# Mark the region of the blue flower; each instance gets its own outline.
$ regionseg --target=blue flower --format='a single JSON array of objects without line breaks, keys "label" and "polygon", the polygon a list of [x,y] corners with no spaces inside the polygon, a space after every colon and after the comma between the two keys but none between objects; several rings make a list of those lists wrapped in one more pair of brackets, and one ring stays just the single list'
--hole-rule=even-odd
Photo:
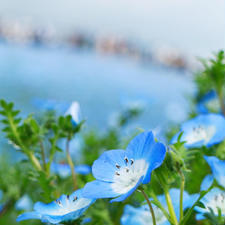
[{"label": "blue flower", "polygon": [[126,151],[122,150],[112,150],[104,152],[94,163],[92,167],[92,172],[94,176],[97,180],[86,184],[83,190],[83,196],[91,198],[110,198],[119,197],[112,200],[111,202],[116,201],[122,201],[134,192],[140,184],[145,184],[150,182],[151,176],[151,172],[162,164],[166,153],[166,149],[163,143],[155,142],[152,132],[143,132],[134,138],[129,144]]},{"label": "blue flower", "polygon": [[60,114],[69,115],[71,115],[73,124],[76,125],[81,122],[81,112],[79,103],[75,101],[70,104],[63,102],[59,102],[55,100],[50,100],[34,99],[33,102],[35,106],[43,110],[51,111],[55,111]]},{"label": "blue flower", "polygon": [[220,106],[218,98],[216,92],[213,90],[210,91],[204,95],[200,101],[198,102],[197,106],[197,110],[198,112],[203,114],[205,113],[209,113],[211,111],[219,112],[220,110]]},{"label": "blue flower", "polygon": [[225,161],[219,160],[217,157],[213,156],[206,156],[204,157],[207,162],[211,168],[214,179],[215,178],[219,185],[220,185],[225,188]]},{"label": "blue flower", "polygon": [[[71,175],[71,170],[69,165],[68,164],[58,163],[52,163],[51,166],[51,171],[54,173],[59,175],[60,177],[65,178]],[[91,167],[87,165],[83,164],[84,165],[78,165],[74,167],[75,172],[78,174],[86,175],[90,173],[91,173]]]},{"label": "blue flower", "polygon": [[213,188],[210,192],[205,195],[201,200],[202,203],[204,204],[205,208],[195,207],[195,210],[199,213],[196,218],[197,220],[201,220],[204,219],[204,214],[206,213],[210,213],[210,208],[217,216],[218,214],[218,209],[221,209],[221,212],[222,216],[225,216],[225,191],[218,188]]},{"label": "blue flower", "polygon": [[[121,224],[124,225],[151,225],[152,223],[152,219],[151,214],[150,214],[148,205],[144,205],[138,208],[136,208],[130,205],[126,205],[125,207],[123,216],[121,218]],[[180,189],[171,189],[169,192],[171,196],[174,208],[177,218],[179,218],[179,203]],[[168,225],[170,224],[167,219],[159,208],[154,205],[153,204],[153,209],[156,217],[156,221],[158,225]],[[183,208],[185,209],[192,206],[197,199],[198,198],[198,194],[190,195],[186,192],[184,190],[183,199]],[[167,207],[166,200],[164,195],[161,195],[157,197],[165,209],[167,209]]]},{"label": "blue flower", "polygon": [[74,101],[75,102],[72,102],[70,106],[65,113],[65,115],[71,115],[73,124],[76,125],[81,122],[81,113],[80,106],[78,102]]},{"label": "blue flower", "polygon": [[[218,208],[221,209],[221,212],[224,217],[225,215],[225,191],[218,188],[213,188],[210,192],[205,195],[201,200],[202,203],[204,204],[205,208],[203,208],[196,206],[195,209],[198,213],[196,218],[198,219],[196,220],[200,220],[204,219],[204,214],[206,213],[210,213],[210,209],[212,209],[215,214],[218,215]],[[218,179],[217,175],[214,177],[214,174],[217,170],[218,172],[218,168],[214,169],[212,169],[213,171],[213,175],[207,175],[204,179],[201,185],[201,190],[206,190],[212,185],[213,181],[214,178],[216,179]],[[216,160],[211,158],[216,158],[214,157],[207,157],[211,159],[207,159],[208,161],[210,160],[210,163],[208,164],[212,164],[216,163]],[[220,175],[219,178],[220,180]]]},{"label": "blue flower", "polygon": [[181,141],[186,141],[185,146],[188,148],[200,147],[205,146],[209,147],[220,142],[224,140],[225,136],[225,119],[222,115],[216,114],[207,114],[205,115],[200,115],[182,124],[180,132],[174,136],[171,141],[172,144],[177,142],[177,139],[181,131],[182,133],[183,131],[183,134],[181,138]]},{"label": "blue flower", "polygon": [[25,213],[19,216],[18,215],[17,221],[27,220],[32,219],[38,219],[45,223],[48,223],[57,224],[61,222],[71,221],[76,219],[80,217],[83,213],[95,200],[93,199],[84,198],[82,195],[82,191],[81,189],[76,191],[73,194],[69,195],[63,195],[58,199],[55,201],[48,204],[43,203],[41,202],[37,202],[34,206],[34,211]]},{"label": "blue flower", "polygon": [[27,195],[22,196],[16,203],[15,206],[16,210],[25,210],[27,211],[32,209],[32,202],[31,198]]}]

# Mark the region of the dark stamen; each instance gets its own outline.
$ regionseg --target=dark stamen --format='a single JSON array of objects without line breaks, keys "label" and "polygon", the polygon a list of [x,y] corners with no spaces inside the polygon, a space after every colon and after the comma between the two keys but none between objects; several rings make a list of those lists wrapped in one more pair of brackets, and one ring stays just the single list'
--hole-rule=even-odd
[{"label": "dark stamen", "polygon": [[129,172],[129,170],[130,169],[126,168],[126,172]]},{"label": "dark stamen", "polygon": [[78,198],[76,195],[73,200],[74,203]]},{"label": "dark stamen", "polygon": [[126,164],[129,162],[127,157],[124,158]]},{"label": "dark stamen", "polygon": [[133,159],[130,160],[131,164],[132,166],[134,162],[134,160]]},{"label": "dark stamen", "polygon": [[116,168],[120,169],[121,167],[121,165],[120,167],[117,163],[116,166]]},{"label": "dark stamen", "polygon": [[120,176],[120,174],[118,172],[114,173],[118,176]]},{"label": "dark stamen", "polygon": [[69,195],[67,195],[67,199],[69,200]]},{"label": "dark stamen", "polygon": [[56,202],[58,205],[62,205],[60,200],[56,200]]}]

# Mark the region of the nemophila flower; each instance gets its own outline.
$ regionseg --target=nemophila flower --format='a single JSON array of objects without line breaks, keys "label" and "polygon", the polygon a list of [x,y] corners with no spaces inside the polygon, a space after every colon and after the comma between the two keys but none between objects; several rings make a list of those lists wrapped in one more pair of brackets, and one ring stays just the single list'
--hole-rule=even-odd
[{"label": "nemophila flower", "polygon": [[18,221],[33,219],[38,219],[45,223],[48,223],[57,224],[61,222],[71,221],[79,218],[83,213],[95,200],[93,199],[84,198],[82,195],[82,191],[81,189],[76,191],[73,194],[69,195],[62,195],[60,198],[55,201],[48,204],[43,203],[41,202],[37,202],[34,206],[34,211],[25,213],[21,215],[17,218],[17,222]]},{"label": "nemophila flower", "polygon": [[63,102],[59,102],[54,100],[50,100],[34,99],[33,102],[35,106],[43,110],[50,111],[55,111],[60,114],[67,115],[71,115],[73,124],[76,125],[80,122],[81,122],[81,112],[79,103],[75,101],[70,104]]},{"label": "nemophila flower", "polygon": [[33,205],[31,198],[27,195],[22,196],[16,203],[15,206],[16,211],[17,210],[23,210],[27,211],[32,209],[32,203]]},{"label": "nemophila flower", "polygon": [[[64,163],[52,163],[51,166],[51,172],[56,174],[63,178],[65,178],[71,175],[71,170],[69,165]],[[74,169],[77,174],[86,175],[90,173],[91,173],[91,167],[87,165],[83,164],[82,165],[78,165],[74,167]]]},{"label": "nemophila flower", "polygon": [[65,115],[71,115],[72,119],[72,122],[75,124],[73,125],[77,125],[80,121],[81,123],[81,113],[80,106],[78,102],[75,101],[73,102],[72,103],[65,113]]},{"label": "nemophila flower", "polygon": [[212,111],[215,112],[219,112],[220,110],[220,106],[218,98],[216,92],[213,90],[210,91],[203,96],[201,100],[197,103],[197,109],[199,113],[208,113]]},{"label": "nemophila flower", "polygon": [[134,138],[129,144],[126,150],[112,150],[104,152],[94,163],[92,167],[92,172],[96,180],[92,182],[86,184],[83,190],[83,196],[91,198],[111,198],[118,197],[110,201],[122,201],[125,199],[135,191],[139,185],[144,184],[150,182],[151,176],[151,172],[162,164],[166,153],[166,149],[163,144],[155,141],[152,132],[143,132]]},{"label": "nemophila flower", "polygon": [[225,189],[225,160],[223,161],[218,159],[217,157],[213,156],[206,156],[204,157],[207,162],[211,168],[214,179],[215,178],[219,185],[223,186]]},{"label": "nemophila flower", "polygon": [[[213,188],[210,192],[205,195],[201,200],[202,203],[204,204],[205,208],[203,208],[196,206],[195,209],[198,213],[196,218],[199,220],[204,219],[204,214],[206,213],[210,213],[210,208],[217,216],[218,214],[218,209],[220,209],[223,217],[224,215],[225,217],[225,191],[221,189],[217,188]],[[201,185],[201,190],[206,190],[212,185],[213,181],[213,176],[209,175],[207,175],[204,179]]]},{"label": "nemophila flower", "polygon": [[225,119],[222,115],[216,114],[207,114],[203,115],[200,115],[182,124],[181,129],[179,133],[175,135],[171,141],[172,144],[176,142],[181,131],[183,134],[181,138],[181,141],[186,141],[185,146],[188,148],[200,147],[205,146],[209,147],[220,142],[224,140],[225,136]]},{"label": "nemophila flower", "polygon": [[[149,211],[149,208],[147,204],[137,208],[136,208],[130,205],[126,205],[124,211],[123,215],[121,218],[121,224],[124,225],[149,225],[153,224],[152,221],[152,217]],[[169,192],[171,196],[174,208],[177,218],[179,218],[179,203],[180,189],[171,189]],[[171,224],[169,222],[160,209],[154,205],[153,204],[153,209],[155,214],[156,220],[157,225],[167,225]],[[184,191],[183,198],[183,208],[185,209],[192,206],[196,200],[197,200],[198,196],[197,194],[191,195]],[[167,208],[166,200],[164,195],[160,195],[162,196],[158,196],[158,198],[161,203],[166,210]]]}]

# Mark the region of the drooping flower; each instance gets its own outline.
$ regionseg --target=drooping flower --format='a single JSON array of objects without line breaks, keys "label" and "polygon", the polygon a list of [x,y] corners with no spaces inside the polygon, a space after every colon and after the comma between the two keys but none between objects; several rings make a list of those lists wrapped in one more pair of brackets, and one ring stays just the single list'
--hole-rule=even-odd
[{"label": "drooping flower", "polygon": [[220,109],[220,106],[218,98],[216,92],[213,90],[211,90],[203,96],[201,100],[197,103],[197,110],[198,112],[203,114],[205,113],[214,112],[219,113]]},{"label": "drooping flower", "polygon": [[206,156],[204,157],[207,162],[211,168],[214,179],[218,182],[218,184],[225,188],[225,160],[223,161],[224,160],[220,160],[216,157],[214,156]]},{"label": "drooping flower", "polygon": [[81,189],[76,191],[73,194],[69,195],[62,195],[60,198],[55,201],[48,204],[43,203],[41,202],[37,202],[34,206],[34,211],[30,212],[27,212],[19,216],[18,215],[17,221],[27,220],[32,219],[37,219],[43,221],[41,222],[48,223],[57,224],[61,222],[71,221],[79,218],[84,212],[95,200],[93,199],[84,198],[82,195],[82,191]]},{"label": "drooping flower", "polygon": [[[58,175],[63,178],[65,178],[71,175],[71,170],[69,165],[65,163],[52,163],[51,166],[51,172],[52,172]],[[82,165],[78,165],[74,167],[74,169],[77,174],[86,175],[90,173],[91,173],[91,167],[87,165],[83,164]]]},{"label": "drooping flower", "polygon": [[72,102],[71,104],[63,102],[59,102],[55,100],[50,100],[34,99],[33,102],[35,106],[43,110],[50,111],[55,111],[61,115],[71,115],[73,124],[76,125],[81,122],[81,112],[79,103],[76,101]]},{"label": "drooping flower", "polygon": [[81,122],[81,115],[80,104],[78,102],[74,101],[75,102],[72,102],[70,106],[65,113],[65,115],[71,115],[73,124],[76,125],[80,122]]},{"label": "drooping flower", "polygon": [[122,201],[134,192],[140,184],[145,184],[150,182],[151,176],[151,172],[162,164],[166,153],[166,149],[163,144],[155,141],[152,132],[143,132],[134,138],[129,144],[126,150],[112,150],[104,152],[94,163],[92,167],[92,172],[96,180],[92,182],[86,184],[83,190],[83,196],[91,198],[115,198],[110,202],[117,201]]},{"label": "drooping flower", "polygon": [[186,141],[185,146],[188,148],[200,147],[205,146],[209,147],[215,144],[219,143],[224,140],[225,136],[225,119],[222,115],[216,114],[208,114],[204,115],[200,115],[182,124],[180,132],[174,136],[171,141],[172,144],[176,142],[181,131],[183,134],[181,138],[181,141]]},{"label": "drooping flower", "polygon": [[[137,208],[136,208],[130,205],[126,205],[125,207],[123,216],[121,218],[121,224],[124,225],[152,225],[152,219],[151,214],[150,214],[148,205],[147,204]],[[179,218],[179,203],[180,189],[171,189],[169,192],[172,199],[172,201],[177,218]],[[160,225],[167,225],[171,224],[169,222],[160,209],[154,205],[153,204],[153,208],[155,215],[157,224]],[[185,209],[192,206],[197,199],[198,198],[198,194],[190,195],[185,191],[184,190],[183,197],[183,208]],[[167,207],[166,200],[164,195],[159,195],[158,198],[164,208],[167,209]]]}]

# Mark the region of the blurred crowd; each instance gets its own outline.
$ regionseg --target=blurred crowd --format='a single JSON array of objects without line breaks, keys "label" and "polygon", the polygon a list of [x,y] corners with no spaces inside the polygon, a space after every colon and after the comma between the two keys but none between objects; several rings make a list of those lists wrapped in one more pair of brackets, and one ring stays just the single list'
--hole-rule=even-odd
[{"label": "blurred crowd", "polygon": [[109,54],[128,57],[134,60],[138,61],[147,65],[150,64],[157,64],[161,66],[180,70],[184,70],[193,71],[196,67],[195,62],[192,57],[186,55],[181,52],[177,49],[172,48],[168,46],[155,47],[150,44],[152,43],[147,44],[150,46],[144,46],[139,43],[128,40],[117,36],[111,35],[102,36],[94,35],[90,35],[86,32],[78,31],[65,35],[59,34],[52,26],[48,26],[44,28],[38,28],[26,23],[20,23],[16,21],[12,21],[0,19],[0,42],[30,44],[37,46],[41,46],[45,45],[49,46],[54,45],[66,45],[72,48],[79,49],[84,49],[93,50],[98,53],[105,54]]}]

